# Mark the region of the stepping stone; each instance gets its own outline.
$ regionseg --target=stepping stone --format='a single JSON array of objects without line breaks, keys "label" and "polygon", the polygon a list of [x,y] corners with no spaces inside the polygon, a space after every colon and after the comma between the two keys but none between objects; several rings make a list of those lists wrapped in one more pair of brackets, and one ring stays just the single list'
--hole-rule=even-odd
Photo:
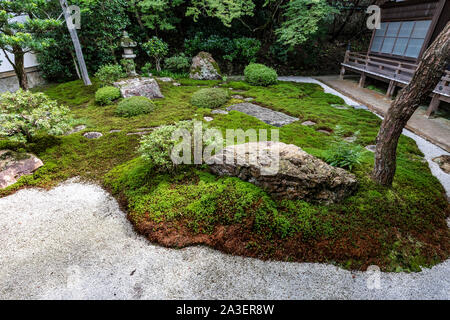
[{"label": "stepping stone", "polygon": [[115,129],[111,130],[110,129],[109,133],[116,133],[121,132],[121,130]]},{"label": "stepping stone", "polygon": [[99,132],[88,132],[82,135],[84,136],[84,137],[88,139],[97,139],[103,136],[103,134]]},{"label": "stepping stone", "polygon": [[342,105],[332,104],[331,106],[337,109],[346,110],[350,108],[347,107]]},{"label": "stepping stone", "polygon": [[77,125],[79,126],[75,126],[72,130],[68,131],[65,135],[68,135],[79,132],[87,128],[87,126],[85,125]]},{"label": "stepping stone", "polygon": [[221,114],[225,115],[229,114],[229,112],[224,110],[219,109],[217,110],[212,110],[211,113],[214,114]]},{"label": "stepping stone", "polygon": [[157,78],[157,79],[163,82],[172,82],[173,80],[172,78],[168,77],[161,77]]},{"label": "stepping stone", "polygon": [[272,126],[281,127],[299,120],[298,118],[292,117],[283,113],[279,112],[250,103],[238,103],[240,104],[233,105],[227,108],[228,112],[232,110],[241,112],[254,117]]},{"label": "stepping stone", "polygon": [[329,135],[331,134],[331,132],[326,130],[316,130],[319,132]]},{"label": "stepping stone", "polygon": [[245,98],[243,96],[239,95],[233,95],[231,96],[234,100],[235,99],[243,100]]},{"label": "stepping stone", "polygon": [[375,152],[376,150],[376,145],[369,145],[364,148],[371,152]]},{"label": "stepping stone", "polygon": [[253,101],[255,99],[251,97],[247,98],[245,98],[244,101],[249,102]]},{"label": "stepping stone", "polygon": [[357,137],[353,136],[348,137],[344,138],[345,141],[352,143],[356,141],[357,139]]},{"label": "stepping stone", "polygon": [[151,133],[151,131],[144,131],[140,132],[135,132],[127,133],[127,136],[138,135],[145,135]]},{"label": "stepping stone", "polygon": [[174,81],[173,86],[181,86],[181,84],[177,82],[175,82]]},{"label": "stepping stone", "polygon": [[24,153],[20,153],[9,150],[0,150],[0,189],[5,188],[17,182],[17,181],[21,176],[26,175],[32,174],[36,170],[44,165],[42,161],[38,158],[32,154]]},{"label": "stepping stone", "polygon": [[301,124],[304,126],[312,126],[316,125],[316,123],[312,121],[306,121]]},{"label": "stepping stone", "polygon": [[210,122],[214,120],[212,117],[204,117],[204,119],[206,122]]},{"label": "stepping stone", "polygon": [[148,131],[153,130],[156,128],[154,127],[146,127],[142,128],[137,128],[133,130],[140,131]]}]

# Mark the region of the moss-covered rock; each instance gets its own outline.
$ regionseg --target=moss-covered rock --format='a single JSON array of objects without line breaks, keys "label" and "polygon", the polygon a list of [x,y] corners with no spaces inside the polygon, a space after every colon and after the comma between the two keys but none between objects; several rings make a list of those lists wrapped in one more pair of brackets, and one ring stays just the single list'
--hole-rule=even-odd
[{"label": "moss-covered rock", "polygon": [[198,80],[217,80],[222,78],[221,75],[220,69],[217,63],[213,58],[211,54],[206,52],[201,52],[193,58],[192,63],[190,70],[190,78]]}]

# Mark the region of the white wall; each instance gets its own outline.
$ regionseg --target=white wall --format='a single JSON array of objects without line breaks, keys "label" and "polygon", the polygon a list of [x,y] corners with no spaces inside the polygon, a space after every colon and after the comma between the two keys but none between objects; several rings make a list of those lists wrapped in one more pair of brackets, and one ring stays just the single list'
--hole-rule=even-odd
[{"label": "white wall", "polygon": [[[0,50],[0,60],[2,61],[0,67],[0,72],[12,71],[13,69],[11,65],[4,55],[3,50]],[[25,56],[25,67],[31,67],[36,66],[38,65],[37,60],[35,55],[28,52]],[[28,18],[24,16],[13,18],[16,20],[24,20]],[[9,54],[8,55],[13,62],[14,60],[13,55]]]}]

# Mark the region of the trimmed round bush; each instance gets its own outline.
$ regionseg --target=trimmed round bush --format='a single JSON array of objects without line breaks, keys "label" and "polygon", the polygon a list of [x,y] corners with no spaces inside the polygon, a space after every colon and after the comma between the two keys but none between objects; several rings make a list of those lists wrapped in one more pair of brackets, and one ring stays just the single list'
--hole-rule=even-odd
[{"label": "trimmed round bush", "polygon": [[97,104],[102,105],[106,105],[110,104],[115,100],[121,97],[121,94],[119,89],[115,87],[109,86],[98,89],[95,95],[95,100]]},{"label": "trimmed round bush", "polygon": [[211,109],[218,108],[225,104],[229,100],[229,96],[227,91],[223,89],[217,88],[206,88],[198,91],[193,94],[191,100],[191,104],[197,107],[202,108],[209,108]]},{"label": "trimmed round bush", "polygon": [[278,77],[277,72],[273,69],[264,65],[260,64],[252,63],[247,66],[244,71],[245,81],[252,85],[257,86],[268,86],[277,83],[277,79]]},{"label": "trimmed round bush", "polygon": [[123,100],[119,103],[116,109],[116,115],[123,117],[131,117],[152,112],[155,108],[154,103],[149,99],[145,97],[139,96],[130,97]]},{"label": "trimmed round bush", "polygon": [[113,83],[126,76],[126,75],[123,71],[123,67],[117,64],[113,65],[114,64],[108,64],[100,67],[98,71],[95,73],[95,77],[100,81],[103,86],[112,85]]}]

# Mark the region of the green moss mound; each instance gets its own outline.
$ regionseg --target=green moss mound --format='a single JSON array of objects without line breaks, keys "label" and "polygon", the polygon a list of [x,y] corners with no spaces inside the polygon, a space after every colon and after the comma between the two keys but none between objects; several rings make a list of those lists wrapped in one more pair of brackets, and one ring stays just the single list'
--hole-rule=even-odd
[{"label": "green moss mound", "polygon": [[264,65],[255,63],[247,66],[244,71],[245,79],[249,84],[256,86],[267,86],[272,85],[277,83],[277,79],[278,77],[277,72],[273,69]]},{"label": "green moss mound", "polygon": [[106,87],[101,88],[96,92],[95,97],[95,102],[100,105],[107,105],[111,104],[114,100],[116,100],[121,97],[121,94],[119,89],[115,87],[110,86],[106,86]]},{"label": "green moss mound", "polygon": [[223,89],[217,88],[205,88],[207,89],[202,89],[198,91],[193,94],[191,100],[191,104],[197,107],[202,108],[208,108],[212,109],[221,107],[228,101],[229,95],[227,91]]},{"label": "green moss mound", "polygon": [[148,98],[139,96],[130,97],[123,100],[119,103],[116,109],[115,114],[121,117],[132,117],[137,116],[143,114],[147,114],[153,111],[155,107],[154,103]]}]

